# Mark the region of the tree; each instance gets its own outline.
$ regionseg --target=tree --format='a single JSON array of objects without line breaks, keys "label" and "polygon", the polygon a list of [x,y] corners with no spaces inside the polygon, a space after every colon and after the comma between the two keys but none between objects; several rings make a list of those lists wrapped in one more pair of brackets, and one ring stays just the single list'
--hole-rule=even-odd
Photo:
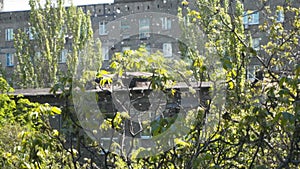
[{"label": "tree", "polygon": [[[92,118],[92,121],[83,121],[79,122],[71,110],[68,110],[70,119],[66,124],[66,137],[70,147],[70,152],[78,151],[79,157],[70,157],[71,161],[65,161],[72,168],[81,167],[85,165],[81,157],[86,157],[90,167],[99,168],[222,168],[297,168],[300,164],[299,146],[300,142],[299,136],[300,130],[299,121],[300,117],[299,80],[299,29],[300,25],[299,8],[292,7],[292,1],[287,1],[283,5],[272,8],[263,1],[256,2],[259,7],[259,11],[266,14],[265,22],[258,27],[267,41],[256,51],[252,43],[252,32],[245,29],[243,25],[243,18],[250,14],[245,14],[241,1],[219,0],[197,0],[195,4],[188,5],[187,1],[182,2],[181,17],[189,17],[190,24],[183,28],[184,34],[191,41],[182,46],[185,61],[176,61],[170,62],[159,53],[155,53],[149,56],[146,50],[142,48],[135,51],[127,51],[115,54],[111,65],[113,74],[118,78],[125,76],[128,71],[148,71],[152,75],[148,77],[151,82],[152,88],[163,91],[166,95],[175,96],[177,91],[172,86],[182,80],[194,79],[201,82],[208,81],[214,82],[220,80],[220,74],[215,71],[224,72],[225,94],[226,103],[222,104],[218,99],[224,97],[218,94],[218,85],[211,86],[211,97],[193,109],[188,109],[186,116],[178,117],[165,117],[149,122],[145,120],[137,123],[140,130],[127,131],[134,117],[129,110],[124,109],[110,116],[95,115],[90,104],[91,100],[81,97],[84,92],[77,95],[74,104],[82,105],[76,111],[80,113],[79,120]],[[173,141],[160,139],[157,143],[171,141],[172,146],[167,149],[162,149],[158,143],[155,153],[149,149],[141,148],[133,141],[129,148],[122,142],[116,142],[111,138],[108,148],[98,140],[102,133],[111,128],[121,135],[121,139],[125,140],[128,134],[138,137],[137,133],[148,132],[154,137],[168,131],[175,135],[181,129],[179,124],[187,124],[188,128],[187,133],[179,133]],[[254,60],[260,62],[262,75],[255,84],[247,78],[247,68]],[[288,17],[284,23],[276,21],[276,13],[283,10]],[[109,72],[101,71],[97,75],[102,78],[102,85],[106,82],[114,82],[115,78],[110,81],[104,76]],[[87,135],[97,140],[90,140],[80,132],[83,128],[87,131]],[[99,96],[97,101],[105,103],[110,98]],[[199,42],[199,37],[203,37],[204,32],[203,42]],[[92,67],[84,70],[96,70]],[[85,127],[92,126],[93,131]],[[191,94],[193,89],[188,84]],[[147,96],[146,92],[139,96]],[[215,121],[214,125],[206,125]],[[69,149],[62,149],[63,153]],[[171,71],[175,68],[180,71]],[[104,120],[100,125],[99,120]],[[203,44],[204,48],[198,48]],[[104,93],[106,97],[110,93]],[[145,130],[150,126],[151,130]],[[122,99],[117,97],[116,101]],[[131,92],[129,87],[127,92]],[[84,74],[80,74],[82,78]]]},{"label": "tree", "polygon": [[[299,146],[300,142],[299,135],[299,110],[300,106],[299,93],[299,46],[299,8],[293,7],[292,1],[287,1],[280,6],[272,8],[263,1],[257,2],[258,10],[266,15],[265,20],[259,28],[266,41],[257,52],[252,43],[252,32],[245,30],[243,23],[243,16],[247,18],[248,14],[244,14],[243,6],[240,1],[214,0],[198,0],[187,8],[188,1],[183,1],[184,8],[179,9],[190,18],[191,23],[202,30],[201,32],[189,28],[185,30],[189,40],[200,36],[204,32],[206,37],[204,53],[187,45],[185,56],[192,62],[191,68],[196,79],[209,81],[214,80],[215,75],[209,73],[209,56],[219,60],[226,75],[225,82],[227,86],[226,91],[226,101],[224,109],[218,112],[219,117],[217,125],[207,134],[204,128],[204,113],[213,113],[214,102],[209,102],[203,107],[205,111],[197,111],[196,123],[192,125],[188,134],[175,142],[174,148],[167,151],[163,151],[150,157],[138,158],[124,154],[111,158],[113,167],[146,168],[295,168],[299,167],[300,161]],[[142,66],[150,62],[144,61],[138,53],[133,52],[122,55],[116,55],[116,62],[112,65],[119,73],[129,69],[148,70],[153,67]],[[259,61],[263,78],[253,85],[251,81],[247,79],[247,68],[254,60]],[[114,127],[122,126],[119,115],[107,120]],[[284,23],[276,21],[276,13],[283,11],[285,15],[289,16]],[[173,80],[172,75],[163,71],[157,73],[164,78],[158,80],[163,82],[165,76]],[[132,154],[139,154],[144,150],[140,150]],[[120,125],[116,125],[115,120],[118,120]],[[193,40],[192,44],[198,42]],[[129,117],[124,116],[123,120]],[[206,134],[206,138],[201,137]]]},{"label": "tree", "polygon": [[1,76],[0,81],[0,102],[1,106],[0,111],[0,131],[1,135],[0,152],[1,157],[0,160],[0,164],[1,168],[75,168],[80,164],[77,162],[72,162],[72,157],[77,155],[75,151],[65,147],[64,140],[60,133],[50,127],[49,120],[52,116],[60,114],[61,110],[57,107],[53,107],[48,104],[33,103],[21,96],[14,96],[10,94],[13,90]]},{"label": "tree", "polygon": [[[62,1],[60,0],[55,3],[49,0],[44,5],[39,1],[31,0],[30,3],[31,8],[30,15],[29,31],[24,33],[20,29],[15,40],[16,54],[18,58],[18,66],[17,71],[19,86],[23,88],[52,87],[51,90],[54,94],[59,90],[63,91],[60,97],[65,98],[65,103],[62,115],[64,123],[69,130],[54,131],[55,136],[44,137],[43,133],[35,133],[40,136],[38,140],[38,144],[45,144],[47,149],[49,144],[57,147],[57,153],[46,149],[50,154],[40,154],[48,161],[44,161],[35,163],[36,159],[25,159],[24,161],[30,165],[24,167],[44,168],[48,167],[55,168],[85,168],[85,164],[94,165],[94,161],[89,159],[89,156],[81,157],[82,153],[79,148],[82,135],[78,133],[79,129],[74,120],[70,107],[70,99],[73,84],[85,84],[81,88],[85,88],[87,83],[94,77],[101,65],[101,41],[92,39],[93,33],[89,14],[85,14],[81,8],[77,8],[73,6],[65,8]],[[67,51],[66,57],[66,67],[59,64],[62,60],[61,53]],[[25,146],[32,144],[30,138],[25,136],[23,141]],[[74,136],[79,139],[75,147],[73,144]],[[77,72],[83,75],[79,80],[76,76]],[[12,165],[21,167],[21,165],[11,164],[5,164],[5,166]],[[27,155],[25,149],[20,155]],[[12,127],[17,127],[21,124],[17,123]],[[93,149],[92,142],[85,140],[85,142],[89,142]],[[51,133],[49,128],[45,133]],[[29,141],[24,141],[25,139],[29,139]],[[37,138],[32,140],[36,142]],[[31,160],[30,163],[25,160]],[[27,110],[29,114],[31,110]]]},{"label": "tree", "polygon": [[[43,5],[40,1],[32,0],[30,2],[31,11],[30,12],[29,31],[24,33],[21,29],[16,35],[15,42],[16,54],[18,58],[17,73],[21,87],[51,87],[59,81],[59,77],[64,77],[73,75],[79,62],[79,53],[88,45],[92,45],[94,44],[92,39],[93,33],[89,14],[84,13],[81,8],[78,9],[73,6],[66,8],[64,6],[64,1],[60,0],[55,3],[49,0]],[[93,55],[90,59],[95,61],[98,67],[101,56],[97,55]],[[67,65],[67,71],[60,67],[59,63],[64,63],[65,61]]]}]

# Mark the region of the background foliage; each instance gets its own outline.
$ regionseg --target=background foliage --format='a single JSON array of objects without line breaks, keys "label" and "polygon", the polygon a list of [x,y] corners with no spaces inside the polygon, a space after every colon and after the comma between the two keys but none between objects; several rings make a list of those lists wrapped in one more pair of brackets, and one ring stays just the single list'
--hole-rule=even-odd
[{"label": "background foliage", "polygon": [[[216,74],[211,73],[209,57],[216,58],[225,73],[226,93],[226,102],[223,109],[215,110],[214,103],[211,99],[205,104],[200,104],[197,110],[196,123],[192,125],[188,134],[176,140],[173,148],[150,157],[138,158],[134,155],[123,154],[119,155],[112,151],[107,151],[97,142],[89,139],[82,133],[82,129],[68,104],[63,110],[64,129],[60,132],[50,129],[46,119],[50,115],[61,112],[56,108],[31,102],[20,97],[16,102],[6,93],[10,89],[2,78],[1,80],[0,123],[1,141],[0,152],[1,156],[0,163],[2,167],[17,168],[80,168],[86,167],[95,168],[298,168],[300,163],[300,121],[299,50],[300,20],[299,15],[300,9],[292,7],[292,1],[286,1],[285,6],[278,6],[274,11],[262,1],[257,2],[262,12],[266,13],[265,21],[259,28],[261,32],[265,33],[267,42],[261,46],[259,51],[254,50],[251,43],[251,32],[244,29],[242,19],[244,10],[241,1],[219,0],[197,0],[195,5],[183,0],[183,7],[179,9],[180,17],[189,17],[190,23],[183,25],[184,35],[190,39],[192,44],[198,43],[197,38],[205,35],[205,42],[198,42],[204,45],[204,51],[192,46],[186,46],[183,52],[186,62],[185,66],[189,68],[186,72],[182,72],[185,77],[203,81],[212,81],[216,79]],[[116,75],[128,71],[148,71],[153,72],[157,75],[152,84],[163,88],[169,81],[176,82],[177,73],[171,74],[165,66],[165,59],[158,53],[148,56],[143,48],[136,51],[126,51],[122,54],[116,54],[112,66]],[[255,83],[246,79],[247,67],[254,59],[260,63],[262,73],[264,78]],[[68,31],[72,32],[74,41],[79,41],[90,36],[88,23],[81,25],[73,24],[75,29],[68,29],[73,26],[67,24]],[[53,63],[57,62],[56,55],[49,55],[50,50],[59,53],[60,49],[55,49],[50,46],[63,43],[63,38],[56,42],[49,42],[49,46],[42,46],[43,56]],[[203,130],[206,114],[217,113],[219,117],[217,125],[209,132]],[[28,77],[40,78],[28,61],[26,72],[21,74],[25,83],[31,81]],[[108,120],[107,126],[122,126],[122,121],[127,119],[119,112]],[[284,23],[276,22],[274,14],[276,10],[282,10],[289,16]],[[69,17],[69,23],[88,20],[85,15],[62,15]],[[48,43],[45,38],[43,27],[37,27],[37,38],[43,45]],[[62,18],[61,12],[65,12],[63,8],[53,9],[49,6],[46,10],[52,11],[54,16]],[[24,56],[30,56],[27,49],[28,45],[18,44],[18,52],[25,51]],[[60,36],[60,27],[54,27],[51,36]],[[73,60],[69,60],[71,69],[76,69],[71,65],[78,62],[75,52]],[[52,72],[50,82],[55,82],[56,73]],[[82,49],[85,45],[81,44],[75,47],[75,51]],[[45,13],[36,13],[36,17],[49,16]],[[79,37],[74,34],[82,29],[85,30]],[[19,43],[24,42],[26,38],[19,35]],[[57,68],[49,66],[49,70],[53,71]],[[160,59],[152,60],[153,56]],[[34,87],[38,84],[29,84]],[[135,154],[141,153],[139,149]],[[59,26],[65,25],[59,22]]]}]

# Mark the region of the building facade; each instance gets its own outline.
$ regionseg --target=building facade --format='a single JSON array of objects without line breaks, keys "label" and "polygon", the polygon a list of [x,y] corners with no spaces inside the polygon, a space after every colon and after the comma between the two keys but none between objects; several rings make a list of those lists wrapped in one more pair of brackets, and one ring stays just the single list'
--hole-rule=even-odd
[{"label": "building facade", "polygon": [[[280,59],[280,53],[273,52],[270,56],[263,47],[269,42],[275,43],[279,45],[285,43],[283,39],[288,39],[284,34],[289,32],[290,30],[294,29],[293,22],[295,18],[295,14],[285,9],[288,5],[296,8],[300,8],[300,1],[293,0],[291,1],[274,0],[266,1],[262,1],[242,0],[244,7],[243,24],[245,33],[251,35],[251,47],[255,50],[257,54],[261,59],[260,62],[256,57],[251,58],[251,62],[248,66],[247,71],[247,77],[252,80],[255,80],[255,72],[261,68],[261,62],[264,62],[267,65],[272,58]],[[263,27],[272,25],[276,25],[276,23],[279,27],[283,26],[284,32],[278,32],[278,36],[280,34],[282,35],[282,39],[273,39],[269,27],[266,31]],[[291,72],[290,65],[287,60],[284,65],[274,65],[270,68],[277,74],[281,74],[290,70]],[[295,61],[292,63],[300,62],[299,52],[300,50],[299,45],[293,47],[291,51],[295,51]]]},{"label": "building facade", "polygon": [[[180,36],[180,30],[177,15],[177,7],[181,4],[181,0],[115,0],[114,3],[92,4],[76,6],[86,12],[90,11],[93,31],[94,31],[94,39],[100,38],[102,45],[103,69],[108,68],[113,53],[131,49],[136,49],[141,46],[145,46],[149,53],[155,52],[158,50],[166,57],[173,57],[177,54],[179,50],[176,44]],[[11,81],[18,61],[14,55],[15,51],[14,44],[14,35],[18,29],[24,30],[28,34],[30,39],[34,38],[30,35],[29,16],[29,10],[20,11],[0,11],[0,60],[1,66],[5,73],[8,81]],[[58,59],[61,64],[65,64],[66,58],[67,50],[63,50],[59,59]]]},{"label": "building facade", "polygon": [[[177,15],[178,13],[178,7],[182,5],[180,0],[115,0],[114,3],[92,4],[77,6],[78,8],[82,8],[84,12],[90,11],[91,15],[92,26],[94,33],[94,38],[100,38],[102,45],[103,69],[107,68],[114,52],[121,52],[128,49],[136,49],[141,46],[145,46],[149,53],[153,53],[159,50],[166,57],[175,57],[180,54],[177,44],[181,37],[179,23]],[[2,69],[6,72],[7,80],[10,81],[18,61],[14,55],[15,51],[13,39],[17,29],[22,29],[30,35],[30,28],[28,23],[29,19],[29,11],[0,11],[0,62]],[[261,45],[266,43],[267,39],[264,32],[259,31],[259,26],[269,17],[266,13],[264,6],[269,6],[271,10],[276,17],[276,22],[282,22],[288,30],[290,24],[288,20],[289,14],[276,9],[277,6],[285,6],[287,2],[279,0],[273,0],[263,3],[263,2],[248,0],[242,0],[245,11],[243,17],[244,30],[252,35],[252,46],[255,51],[260,52]],[[248,72],[248,77],[253,78],[255,70],[260,66],[259,62],[253,59]],[[61,64],[65,64],[67,51],[63,50],[59,59]],[[293,5],[300,7],[300,1],[292,1]]]}]

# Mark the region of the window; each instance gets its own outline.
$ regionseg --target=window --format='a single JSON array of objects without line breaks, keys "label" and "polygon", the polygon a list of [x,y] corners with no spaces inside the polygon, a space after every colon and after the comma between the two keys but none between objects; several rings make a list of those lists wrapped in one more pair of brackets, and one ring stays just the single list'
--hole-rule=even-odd
[{"label": "window", "polygon": [[119,150],[114,147],[113,146],[114,143],[118,142],[118,138],[115,137],[111,138],[107,138],[105,137],[100,139],[100,143],[103,148],[105,152],[111,151],[112,150],[117,151]]},{"label": "window", "polygon": [[109,60],[109,51],[108,47],[102,47],[102,54],[103,60]]},{"label": "window", "polygon": [[148,55],[152,54],[151,53],[151,49],[150,44],[147,44],[145,47]]},{"label": "window", "polygon": [[252,41],[252,46],[251,47],[255,50],[257,51],[260,50],[260,40],[262,39],[258,38],[253,38]]},{"label": "window", "polygon": [[172,55],[172,44],[170,43],[164,43],[163,46],[163,55],[166,57],[171,57]]},{"label": "window", "polygon": [[161,19],[162,23],[162,29],[165,30],[170,30],[171,28],[171,19],[166,17],[162,17]]},{"label": "window", "polygon": [[6,65],[9,66],[14,66],[14,58],[13,54],[9,53],[7,53],[6,56]]},{"label": "window", "polygon": [[150,37],[150,20],[147,18],[143,18],[139,20],[139,38],[142,39],[146,39]]},{"label": "window", "polygon": [[186,16],[183,17],[183,24],[185,27],[190,25],[190,17],[186,15]]},{"label": "window", "polygon": [[248,12],[244,12],[243,19],[244,25],[250,25],[259,24],[259,13],[257,10],[256,12],[250,11],[246,11]]},{"label": "window", "polygon": [[35,56],[37,60],[41,60],[41,53],[42,52],[38,51],[36,53],[35,51]]},{"label": "window", "polygon": [[59,59],[59,63],[66,63],[67,60],[68,50],[64,49],[61,51],[61,54]]},{"label": "window", "polygon": [[283,10],[279,10],[277,11],[276,12],[276,22],[283,22],[284,20],[284,11]]},{"label": "window", "polygon": [[141,133],[141,139],[151,139],[152,137],[151,132],[152,134],[152,131],[151,126],[145,126],[144,128],[143,126],[143,131]]},{"label": "window", "polygon": [[41,58],[41,52],[39,51],[38,50],[35,54],[37,58]]},{"label": "window", "polygon": [[122,52],[129,50],[130,50],[130,47],[122,47]]},{"label": "window", "polygon": [[99,35],[106,35],[107,33],[106,26],[106,22],[102,21],[104,22],[100,22],[99,25]]},{"label": "window", "polygon": [[32,40],[34,39],[32,31],[32,27],[27,27],[29,28],[24,28],[24,32],[28,35],[29,39]]},{"label": "window", "polygon": [[12,41],[13,40],[14,32],[13,34],[13,29],[11,28],[7,29],[5,29],[5,40],[8,41]]},{"label": "window", "polygon": [[247,74],[247,78],[252,81],[256,80],[255,79],[255,73],[259,70],[260,66],[258,65],[250,65],[248,68]]},{"label": "window", "polygon": [[127,20],[121,20],[121,33],[122,39],[129,39],[130,37],[130,32],[129,34],[130,28],[130,22]]},{"label": "window", "polygon": [[129,22],[131,22],[126,20],[121,20],[121,30],[123,31],[131,29],[130,28]]}]

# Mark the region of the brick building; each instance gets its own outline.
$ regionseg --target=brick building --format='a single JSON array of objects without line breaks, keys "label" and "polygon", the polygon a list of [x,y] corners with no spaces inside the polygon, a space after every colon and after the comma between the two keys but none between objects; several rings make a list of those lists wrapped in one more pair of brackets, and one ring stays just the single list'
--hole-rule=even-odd
[{"label": "brick building", "polygon": [[[90,11],[91,15],[92,27],[94,31],[94,38],[100,38],[102,42],[102,53],[104,61],[103,68],[107,68],[110,60],[114,52],[120,52],[127,49],[136,49],[143,44],[149,52],[152,53],[159,50],[163,53],[165,57],[173,57],[180,54],[177,43],[180,38],[180,28],[177,16],[178,8],[181,4],[181,0],[116,0],[112,3],[92,4],[78,5],[77,8],[82,8],[85,12]],[[29,12],[27,8],[25,10],[19,9],[14,11],[5,9],[5,0],[2,11],[0,7],[0,61],[2,69],[6,71],[7,80],[10,81],[15,67],[17,63],[17,59],[14,56],[13,36],[16,30],[20,28],[27,32],[31,32],[28,24]],[[250,32],[252,36],[252,41],[253,49],[260,53],[260,46],[266,42],[264,33],[259,31],[258,27],[267,17],[264,6],[270,6],[270,10],[277,16],[276,21],[284,23],[288,30],[288,21],[289,15],[282,11],[276,11],[276,6],[283,6],[287,3],[280,0],[272,0],[262,3],[258,1],[247,0],[243,0],[245,12],[243,17],[245,32]],[[252,64],[249,66],[248,77],[253,79],[254,71],[260,66],[257,60],[253,59]],[[59,59],[62,65],[66,62],[66,51],[63,51]],[[300,1],[291,2],[296,6],[300,6]]]},{"label": "brick building", "polygon": [[[278,53],[272,53],[276,56],[271,56],[261,47],[269,42],[274,42],[280,45],[281,43],[283,44],[284,42],[277,39],[273,39],[270,35],[270,30],[263,30],[259,27],[264,25],[270,25],[272,22],[280,24],[284,29],[287,32],[293,28],[292,23],[295,16],[290,12],[284,9],[289,5],[298,8],[300,7],[300,1],[291,1],[273,0],[265,1],[241,0],[244,5],[244,13],[243,18],[244,30],[246,34],[251,34],[252,43],[252,47],[262,59],[263,63],[269,63],[270,59],[275,57],[280,58],[275,55],[281,55]],[[248,70],[247,77],[250,79],[254,79],[255,73],[261,67],[261,63],[257,59],[253,57],[249,66],[248,64]],[[273,71],[282,73],[290,70],[290,66],[287,61],[284,66],[275,65],[271,68]],[[299,51],[300,49],[298,44],[293,50],[295,53],[295,59],[299,61]],[[287,37],[282,37],[283,40]]]},{"label": "brick building", "polygon": [[[77,8],[82,8],[84,12],[90,11],[91,15],[92,26],[94,33],[94,39],[98,38],[102,41],[103,68],[107,68],[110,60],[114,52],[121,52],[128,49],[136,49],[143,44],[150,53],[160,50],[166,57],[173,57],[179,50],[176,44],[178,39],[180,36],[180,30],[177,17],[177,8],[180,3],[180,0],[146,0],[142,1],[138,0],[115,0],[114,3],[88,4],[84,5],[78,5]],[[29,19],[29,9],[25,7],[18,9],[6,9],[4,3],[4,9],[0,10],[0,61],[2,69],[4,70],[8,81],[11,81],[13,76],[14,70],[18,61],[14,55],[15,51],[13,39],[17,29],[22,29],[30,35],[30,28],[28,23]],[[66,62],[66,55],[67,51],[63,50],[59,60],[62,65]]]}]

